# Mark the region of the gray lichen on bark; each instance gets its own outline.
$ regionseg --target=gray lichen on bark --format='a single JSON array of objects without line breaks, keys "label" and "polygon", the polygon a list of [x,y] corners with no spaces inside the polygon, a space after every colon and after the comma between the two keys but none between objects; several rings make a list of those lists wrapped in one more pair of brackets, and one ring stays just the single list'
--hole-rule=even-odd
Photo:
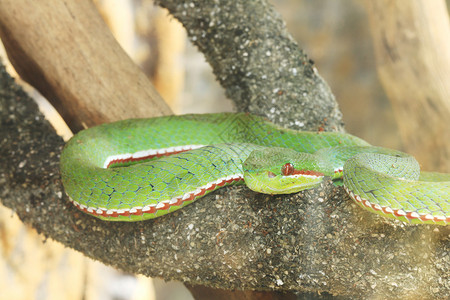
[{"label": "gray lichen on bark", "polygon": [[[241,289],[327,292],[337,295],[391,298],[419,295],[426,298],[443,298],[450,293],[449,227],[409,226],[373,215],[359,208],[339,189],[326,180],[319,188],[288,196],[272,196],[256,194],[243,187],[222,189],[176,212],[152,221],[125,224],[104,222],[77,211],[68,201],[60,181],[58,159],[63,143],[39,112],[35,104],[18,88],[1,67],[0,74],[0,163],[3,171],[0,175],[0,199],[4,205],[13,209],[26,224],[30,224],[39,232],[95,259],[129,272],[227,289]],[[276,40],[277,30],[264,29],[264,26],[282,26],[281,20],[272,19],[271,10],[264,1],[245,1],[245,8],[240,1],[226,2],[231,6],[213,14],[194,10],[202,3],[206,11],[221,1],[186,1],[160,1],[177,17],[182,16],[187,19],[184,23],[192,39],[197,35],[199,49],[210,53],[206,55],[229,96],[236,99],[239,109],[267,115],[276,122],[295,127],[295,121],[305,122],[301,128],[316,129],[321,126],[340,128],[340,117],[336,104],[314,103],[318,99],[332,99],[329,89],[317,75],[307,58],[294,44],[283,28],[279,34],[291,46],[277,51],[275,45],[263,40]],[[289,76],[289,67],[276,72],[279,51],[299,61],[296,85],[294,73]],[[255,24],[262,28],[243,30],[237,38],[233,36],[245,18],[257,23],[265,16],[258,9],[267,11],[269,21]],[[200,22],[219,23],[214,32]],[[253,76],[246,76],[252,59],[260,67],[251,67]],[[247,34],[248,43],[242,50],[240,37]],[[209,45],[202,32],[217,40]],[[219,27],[231,17],[232,27]],[[228,37],[219,38],[223,29]],[[237,19],[229,14],[242,14]],[[268,77],[267,81],[261,80],[264,73]],[[272,103],[274,95],[280,96]]]},{"label": "gray lichen on bark", "polygon": [[217,79],[225,90],[227,96],[234,101],[238,111],[244,111],[265,116],[272,121],[290,128],[304,130],[316,130],[320,127],[327,130],[342,130],[341,114],[336,101],[327,84],[318,74],[313,62],[300,48],[287,31],[284,23],[280,16],[266,0],[209,1],[194,0],[184,1],[158,0],[159,5],[167,8],[171,14],[183,24],[190,39],[198,48],[212,67]]},{"label": "gray lichen on bark", "polygon": [[145,222],[127,223],[104,222],[80,212],[69,202],[63,191],[59,173],[59,155],[64,143],[40,113],[36,105],[8,76],[2,66],[0,72],[0,164],[2,168],[0,175],[0,199],[3,205],[11,208],[25,224],[31,225],[40,233],[101,262],[132,273],[225,289],[269,290],[329,292],[336,295],[393,297],[419,293],[427,297],[441,298],[449,293],[449,228],[426,226],[406,226],[401,223],[384,220],[357,207],[343,192],[328,181],[318,188],[287,197],[256,194],[245,188],[229,188],[220,190],[178,211],[161,218]]}]

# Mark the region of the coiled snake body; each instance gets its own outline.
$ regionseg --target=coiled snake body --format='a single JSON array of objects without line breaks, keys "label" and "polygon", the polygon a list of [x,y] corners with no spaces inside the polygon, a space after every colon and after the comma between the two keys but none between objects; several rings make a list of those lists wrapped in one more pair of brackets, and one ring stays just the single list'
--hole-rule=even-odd
[{"label": "coiled snake body", "polygon": [[64,186],[72,202],[81,210],[104,220],[115,221],[136,221],[155,218],[176,210],[221,187],[233,184],[245,184],[254,191],[270,194],[288,194],[315,187],[327,176],[336,181],[343,180],[344,187],[348,193],[360,206],[380,215],[411,223],[450,224],[450,174],[440,173],[421,173],[418,164],[414,158],[402,152],[373,146],[352,135],[334,132],[303,132],[281,128],[259,117],[248,114],[221,113],[215,114],[174,116],[145,119],[126,120],[98,126],[80,132],[68,142],[61,156],[61,173]]}]

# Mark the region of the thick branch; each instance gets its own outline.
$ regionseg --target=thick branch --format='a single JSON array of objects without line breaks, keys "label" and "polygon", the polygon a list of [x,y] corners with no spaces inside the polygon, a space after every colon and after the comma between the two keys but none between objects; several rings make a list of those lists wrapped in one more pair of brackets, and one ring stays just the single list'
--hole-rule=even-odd
[{"label": "thick branch", "polygon": [[3,0],[0,3],[0,35],[9,57],[20,76],[40,91],[55,107],[73,131],[107,122],[134,117],[147,117],[171,114],[170,110],[146,77],[116,42],[90,0],[70,1],[61,1],[57,0],[47,1]]},{"label": "thick branch", "polygon": [[444,0],[429,1],[425,0],[413,1],[386,0],[382,1],[367,1],[370,22],[377,61],[377,69],[382,83],[391,101],[404,142],[406,150],[415,156],[426,169],[445,172],[450,172],[450,125],[448,121],[450,114],[450,28],[448,13]]},{"label": "thick branch", "polygon": [[304,130],[316,130],[320,127],[330,130],[342,129],[341,115],[334,97],[325,81],[319,76],[315,67],[286,30],[285,25],[280,16],[266,0],[205,1],[199,0],[180,1],[176,0],[158,0],[159,4],[164,7],[186,27],[189,38],[205,56],[212,67],[217,79],[225,89],[227,96],[235,102],[238,110],[266,116],[274,122],[292,128]]},{"label": "thick branch", "polygon": [[[0,109],[0,163],[5,171],[0,174],[0,196],[3,204],[15,210],[22,220],[44,234],[95,259],[133,273],[139,273],[224,289],[324,291],[339,295],[391,298],[404,296],[443,297],[450,292],[448,277],[449,271],[449,228],[428,226],[410,226],[380,218],[355,206],[340,188],[336,188],[328,180],[319,188],[287,197],[255,194],[243,187],[223,189],[176,212],[152,221],[124,224],[103,222],[78,211],[66,200],[59,176],[58,155],[63,144],[37,110],[35,104],[16,88],[1,68]],[[214,55],[218,59],[226,56],[230,65],[239,66],[241,57],[228,57],[227,48],[220,48]],[[249,99],[256,99],[259,91],[243,86]],[[233,40],[234,31],[224,30],[223,44]],[[324,120],[306,116],[308,124],[320,124]],[[289,112],[294,104],[286,103],[281,111]],[[188,31],[202,30],[194,21]],[[256,35],[253,48],[264,44]],[[246,73],[231,74],[245,81]],[[228,9],[214,15],[221,21],[220,13],[229,14]],[[89,83],[91,89],[98,88],[96,81]],[[280,96],[290,96],[285,89]],[[264,51],[249,49],[267,56]],[[300,80],[312,80],[307,75]],[[245,6],[235,12],[245,11]],[[329,118],[337,115],[332,112]]]},{"label": "thick branch", "polygon": [[319,291],[348,296],[371,295],[392,298],[400,295],[442,298],[450,292],[448,277],[450,270],[449,256],[449,228],[434,228],[430,226],[408,226],[380,218],[355,206],[342,190],[327,182],[319,188],[288,197],[273,197],[250,192],[245,188],[227,188],[208,196],[176,212],[152,221],[120,224],[105,222],[77,211],[64,195],[59,174],[59,155],[63,143],[39,112],[36,105],[8,78],[2,66],[0,70],[0,163],[3,171],[0,175],[0,199],[4,205],[13,209],[24,222],[43,234],[106,264],[134,273],[171,280],[178,280],[194,285],[202,285],[224,289],[299,291]]}]

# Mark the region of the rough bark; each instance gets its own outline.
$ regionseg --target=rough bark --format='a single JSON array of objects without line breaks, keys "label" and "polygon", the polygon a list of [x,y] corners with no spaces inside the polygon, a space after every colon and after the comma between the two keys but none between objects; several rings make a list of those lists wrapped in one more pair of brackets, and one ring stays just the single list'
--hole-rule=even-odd
[{"label": "rough bark", "polygon": [[[327,181],[319,188],[290,196],[272,196],[256,194],[243,187],[222,189],[179,211],[153,221],[121,224],[104,222],[77,211],[67,200],[60,181],[58,159],[63,143],[39,113],[34,103],[20,92],[1,68],[0,163],[5,168],[0,177],[0,196],[3,204],[13,209],[25,223],[35,227],[39,232],[83,253],[88,256],[129,272],[182,281],[191,284],[226,289],[326,292],[337,295],[389,298],[407,297],[442,298],[450,293],[449,227],[411,226],[378,217],[359,208],[339,189]],[[276,29],[252,36],[248,43],[252,48],[252,64],[238,56],[228,55],[229,48],[240,47],[232,43],[236,35],[237,20],[231,20],[228,28],[225,22],[230,15],[241,13],[240,21],[245,20],[249,32],[257,32],[261,26],[280,26],[281,22],[264,2],[236,1],[231,6],[215,1],[224,8],[214,14],[197,11],[193,15],[188,4],[173,13],[184,16],[182,8],[197,22],[184,24],[188,31],[205,31],[201,16],[210,16],[208,24],[223,24],[214,32],[219,37],[210,39],[209,49],[217,49],[208,60],[221,61],[232,69],[220,82],[240,101],[248,100],[249,111],[258,111],[252,101],[261,97],[264,88],[259,79],[250,79],[259,89],[248,83],[248,70],[254,74],[266,74],[277,73],[278,67],[266,61],[265,39],[275,39],[274,44],[281,44],[288,39],[282,30],[278,41]],[[298,77],[288,77],[280,93],[269,90],[283,98],[292,96],[289,89],[296,84],[312,91],[306,95],[324,92],[323,84],[312,84],[317,80],[314,69],[306,63],[304,69],[298,68]],[[311,104],[284,102],[284,106],[266,96],[265,110],[275,104],[275,118],[286,126],[293,125],[299,116],[291,113],[296,106],[314,106],[315,97],[306,98]],[[315,128],[339,125],[336,109],[327,110],[329,123],[325,125],[323,117],[316,114],[311,107],[304,112],[305,122],[302,127]],[[259,23],[259,19],[245,14],[246,9],[258,9],[253,3],[260,3],[265,13],[255,10],[255,14],[267,18],[268,25]],[[309,60],[291,44],[292,57]],[[244,97],[237,92],[240,81],[246,82],[240,87],[245,93]],[[95,89],[98,83],[90,81],[90,87]],[[271,56],[278,56],[272,48]],[[329,95],[316,98],[333,98]]]},{"label": "rough bark", "polygon": [[305,130],[316,130],[320,128],[328,130],[342,130],[342,117],[334,97],[325,81],[320,77],[313,63],[301,49],[286,30],[285,25],[280,16],[266,0],[209,1],[195,0],[184,1],[168,0],[158,0],[157,3],[168,9],[171,14],[181,22],[186,29],[190,39],[198,48],[212,67],[217,79],[225,90],[227,96],[235,102],[238,111],[244,111],[265,116],[272,121],[290,128]]}]

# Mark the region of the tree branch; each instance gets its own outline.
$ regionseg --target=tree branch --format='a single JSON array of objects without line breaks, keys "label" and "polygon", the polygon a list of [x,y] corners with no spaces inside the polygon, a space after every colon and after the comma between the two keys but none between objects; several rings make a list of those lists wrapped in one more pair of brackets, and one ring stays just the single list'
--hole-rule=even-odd
[{"label": "tree branch", "polygon": [[448,12],[445,1],[398,1],[389,0],[387,1],[367,1],[370,22],[377,61],[377,69],[382,83],[390,99],[405,146],[406,150],[417,158],[425,169],[444,172],[450,171],[450,125],[448,121],[450,113],[450,88],[448,84],[450,80],[450,26]]},{"label": "tree branch", "polygon": [[[389,297],[416,296],[442,298],[450,293],[449,272],[449,227],[406,226],[402,223],[384,219],[360,209],[341,190],[327,181],[319,188],[288,196],[272,196],[256,194],[243,187],[222,189],[176,212],[155,220],[135,223],[108,223],[81,213],[69,203],[60,181],[58,160],[63,143],[38,111],[36,105],[18,88],[1,67],[0,90],[0,165],[5,167],[0,175],[0,195],[2,203],[14,210],[25,223],[29,224],[45,235],[102,262],[132,273],[225,289],[329,292],[335,295]],[[239,85],[239,80],[224,78],[227,88],[239,95],[237,85],[244,89],[249,108],[262,93],[250,84]],[[243,62],[240,57],[228,56],[226,46],[210,55],[218,60],[225,56],[229,66],[238,66]],[[292,82],[282,86],[286,102],[282,109],[287,114],[294,107],[286,100],[293,96],[287,87],[294,87]],[[306,116],[312,109],[305,112],[306,123],[316,128],[323,123],[322,117]],[[251,55],[257,66],[264,65],[267,54],[264,50],[249,49],[264,56]],[[227,44],[236,34],[232,31],[216,31],[223,36],[222,43]],[[221,14],[229,15],[229,11],[224,9],[211,16],[210,22],[219,24]],[[243,12],[252,7],[237,1],[234,13]],[[313,73],[300,79],[297,84],[307,86],[315,81],[310,79]],[[252,40],[255,48],[262,47],[265,35]],[[246,82],[247,72],[229,74]],[[261,25],[241,17],[250,29]],[[202,30],[195,21],[187,31]],[[90,89],[98,88],[97,82],[89,82]],[[254,79],[253,83],[264,89],[259,79]],[[338,114],[331,109],[330,120]],[[266,101],[272,102],[273,90],[270,95]],[[280,120],[284,113],[274,116]],[[271,8],[266,14],[271,17]],[[262,73],[271,73],[269,68]],[[199,19],[194,14],[190,18]]]},{"label": "tree branch", "polygon": [[190,39],[204,55],[212,67],[217,79],[225,90],[227,96],[235,102],[238,110],[265,116],[272,121],[290,128],[304,130],[316,130],[320,128],[331,130],[342,130],[342,117],[334,97],[325,81],[319,76],[313,63],[301,49],[286,30],[285,25],[280,16],[266,0],[209,1],[195,0],[184,1],[170,0],[159,0],[158,3],[165,8],[184,25]]},{"label": "tree branch", "polygon": [[37,89],[51,102],[74,132],[102,123],[135,117],[147,117],[171,114],[171,111],[143,73],[132,61],[116,41],[96,10],[90,0],[70,1],[53,0],[49,1],[3,0],[0,3],[0,34],[10,59],[19,75]]}]

